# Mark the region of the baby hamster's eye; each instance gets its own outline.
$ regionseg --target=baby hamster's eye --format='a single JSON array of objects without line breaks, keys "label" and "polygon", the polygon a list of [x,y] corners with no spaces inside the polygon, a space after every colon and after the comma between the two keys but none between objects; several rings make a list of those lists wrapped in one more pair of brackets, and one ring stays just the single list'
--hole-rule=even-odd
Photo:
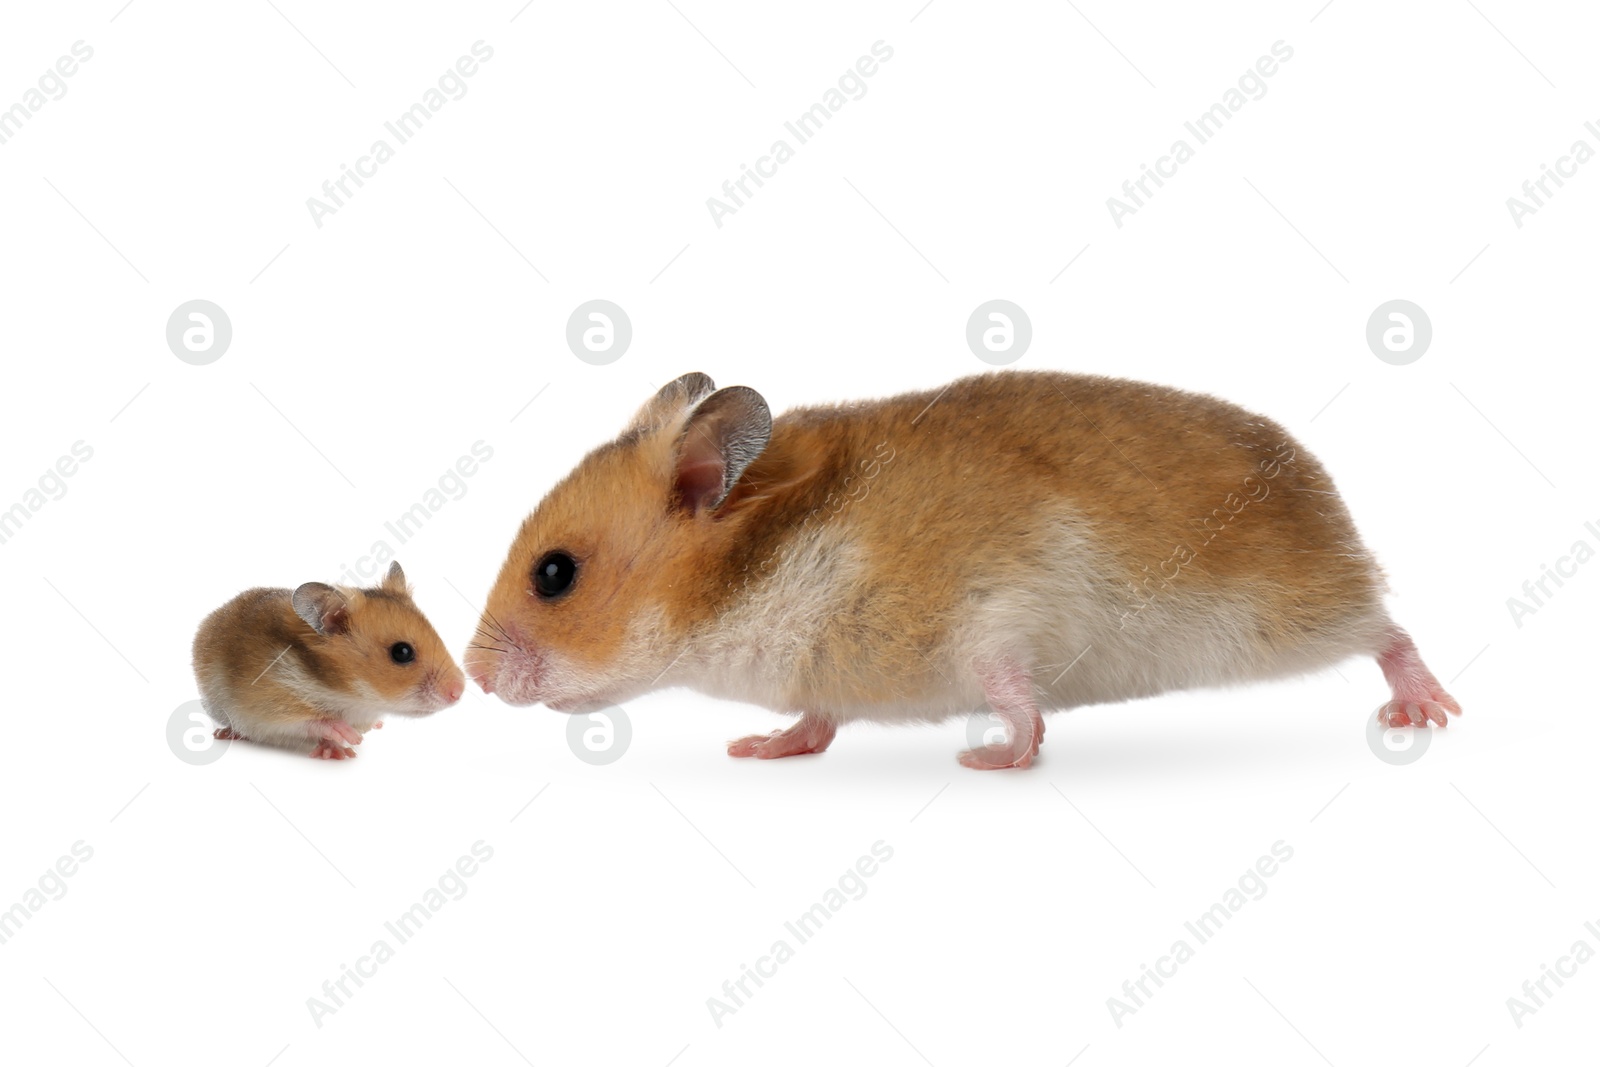
[{"label": "baby hamster's eye", "polygon": [[541,597],[551,598],[559,595],[568,589],[576,575],[577,565],[570,555],[560,551],[554,551],[545,555],[535,566],[533,572],[533,579],[536,590]]},{"label": "baby hamster's eye", "polygon": [[396,664],[404,664],[412,662],[415,658],[414,648],[407,642],[397,642],[390,647],[390,657]]}]

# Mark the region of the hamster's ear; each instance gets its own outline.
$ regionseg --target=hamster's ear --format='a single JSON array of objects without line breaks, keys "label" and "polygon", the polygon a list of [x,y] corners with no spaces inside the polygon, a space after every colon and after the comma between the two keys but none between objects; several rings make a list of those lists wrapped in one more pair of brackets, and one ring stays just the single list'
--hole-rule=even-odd
[{"label": "hamster's ear", "polygon": [[320,635],[327,636],[342,634],[349,629],[349,606],[345,596],[332,587],[318,582],[309,582],[298,587],[292,597],[292,605],[297,614]]},{"label": "hamster's ear", "polygon": [[393,560],[381,584],[381,588],[388,592],[403,595],[407,593],[407,586],[405,576],[399,562]]},{"label": "hamster's ear", "polygon": [[624,431],[624,435],[649,432],[661,428],[714,392],[716,388],[712,379],[703,373],[694,372],[681,376],[664,386],[640,408]]},{"label": "hamster's ear", "polygon": [[748,467],[767,446],[771,432],[770,410],[761,395],[749,387],[735,386],[716,391],[699,403],[692,413],[679,438],[674,474],[676,491],[683,506],[690,511],[713,509],[720,505]]}]

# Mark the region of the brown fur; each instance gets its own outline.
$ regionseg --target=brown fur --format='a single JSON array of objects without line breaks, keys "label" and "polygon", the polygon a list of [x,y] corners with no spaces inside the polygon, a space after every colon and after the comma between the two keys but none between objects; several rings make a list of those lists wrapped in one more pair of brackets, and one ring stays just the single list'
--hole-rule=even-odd
[{"label": "brown fur", "polygon": [[[790,411],[773,421],[770,442],[719,508],[695,513],[679,505],[672,475],[690,397],[659,396],[644,407],[623,437],[592,452],[525,520],[491,593],[483,628],[501,641],[554,651],[600,676],[627,654],[634,623],[660,615],[666,631],[658,661],[737,607],[769,580],[799,531],[842,521],[868,563],[853,600],[819,639],[793,655],[793,690],[784,698],[795,710],[906,697],[952,682],[934,662],[956,625],[989,597],[1028,585],[1060,547],[1056,519],[1071,513],[1113,564],[1094,592],[1121,596],[1137,626],[1141,607],[1177,599],[1199,606],[1212,598],[1247,607],[1262,657],[1314,656],[1325,636],[1368,630],[1381,609],[1382,579],[1323,468],[1277,424],[1218,399],[1143,383],[1053,372],[1002,372],[959,380],[942,390]],[[531,593],[530,568],[545,552],[560,548],[579,561],[578,579],[564,597],[544,602]],[[650,685],[641,675],[596,695],[619,700]],[[467,666],[492,669],[495,654],[473,652]]]},{"label": "brown fur", "polygon": [[[371,704],[373,718],[460,675],[448,650],[415,604],[400,572],[394,569],[382,585],[366,589],[338,588],[348,603],[343,632],[320,634],[297,613],[293,604],[294,591],[281,588],[248,589],[209,615],[199,626],[193,645],[194,665],[206,709],[220,724],[252,739],[270,741],[295,726],[330,719],[349,720],[352,705]],[[390,658],[390,647],[401,640],[414,647],[415,659],[398,665]]]}]

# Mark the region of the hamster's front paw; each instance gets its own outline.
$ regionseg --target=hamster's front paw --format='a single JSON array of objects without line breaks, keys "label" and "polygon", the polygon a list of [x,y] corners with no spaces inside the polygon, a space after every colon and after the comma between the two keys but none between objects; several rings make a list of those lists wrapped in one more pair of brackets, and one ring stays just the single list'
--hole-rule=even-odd
[{"label": "hamster's front paw", "polygon": [[358,745],[363,741],[361,732],[345,722],[338,720],[319,720],[311,725],[311,736],[317,743],[310,754],[311,758],[342,760],[356,757],[356,753],[350,745]]},{"label": "hamster's front paw", "polygon": [[820,753],[828,747],[836,733],[835,723],[806,713],[795,726],[765,735],[753,735],[729,742],[727,748],[729,756],[738,758],[753,757],[763,759],[779,758],[794,755]]}]

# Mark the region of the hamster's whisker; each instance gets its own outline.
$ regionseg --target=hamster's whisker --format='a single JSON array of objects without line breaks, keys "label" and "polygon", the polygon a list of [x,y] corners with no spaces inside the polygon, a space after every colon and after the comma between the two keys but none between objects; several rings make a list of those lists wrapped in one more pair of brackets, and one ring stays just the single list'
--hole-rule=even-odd
[{"label": "hamster's whisker", "polygon": [[475,644],[470,644],[467,648],[489,651],[493,651],[498,653],[505,654],[506,650],[498,647]]},{"label": "hamster's whisker", "polygon": [[[493,615],[485,608],[484,614],[500,637],[510,641],[510,636]],[[478,628],[482,629],[481,621]]]},{"label": "hamster's whisker", "polygon": [[493,641],[509,641],[508,637],[502,633],[494,633],[480,626],[475,629],[474,636]]},{"label": "hamster's whisker", "polygon": [[502,635],[493,633],[480,626],[474,629],[473,640],[482,641],[497,646],[502,643],[512,643]]}]

